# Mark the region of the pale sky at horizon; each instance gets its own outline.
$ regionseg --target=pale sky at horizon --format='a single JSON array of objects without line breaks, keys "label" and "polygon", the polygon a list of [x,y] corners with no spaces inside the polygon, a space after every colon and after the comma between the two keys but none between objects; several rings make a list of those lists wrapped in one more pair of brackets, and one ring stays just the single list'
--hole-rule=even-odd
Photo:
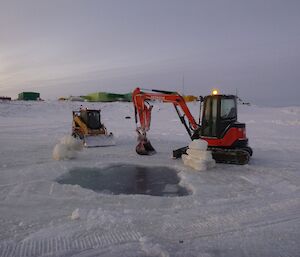
[{"label": "pale sky at horizon", "polygon": [[239,0],[205,0],[110,0],[102,1],[90,0],[86,1],[68,0],[25,0],[0,0],[0,95],[6,95],[15,98],[20,91],[39,91],[43,99],[54,99],[61,96],[80,95],[99,91],[128,92],[136,87],[183,91],[182,80],[184,73],[184,94],[209,95],[211,88],[218,88],[225,94],[235,93],[236,88],[242,98],[255,104],[276,106],[285,105],[299,105],[300,89],[300,1],[258,0],[249,1]]}]

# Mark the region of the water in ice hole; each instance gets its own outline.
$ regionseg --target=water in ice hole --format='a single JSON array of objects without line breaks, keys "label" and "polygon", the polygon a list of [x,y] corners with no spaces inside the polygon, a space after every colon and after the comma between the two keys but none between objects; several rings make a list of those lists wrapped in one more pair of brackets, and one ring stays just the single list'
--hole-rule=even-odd
[{"label": "water in ice hole", "polygon": [[179,185],[180,179],[177,174],[177,171],[168,167],[160,167],[140,166],[124,164],[114,165],[103,168],[74,168],[65,174],[56,179],[57,183],[64,184],[78,185],[84,188],[90,189],[100,193],[119,195],[120,194],[139,194],[157,196],[184,196],[189,195],[190,192],[185,188]]}]

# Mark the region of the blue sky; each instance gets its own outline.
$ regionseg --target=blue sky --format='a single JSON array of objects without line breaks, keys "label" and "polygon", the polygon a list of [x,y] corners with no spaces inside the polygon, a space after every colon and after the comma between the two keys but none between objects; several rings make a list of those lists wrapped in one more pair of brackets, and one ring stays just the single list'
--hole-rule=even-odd
[{"label": "blue sky", "polygon": [[209,95],[211,88],[218,88],[225,94],[235,93],[236,88],[242,98],[255,104],[264,105],[292,105],[299,104],[300,90],[300,49],[300,1],[256,0],[252,1],[182,0],[95,0],[79,1],[75,0],[31,1],[0,0],[0,95],[7,95],[15,98],[20,91],[39,91],[43,99],[54,99],[60,96],[79,95],[97,91],[128,92],[138,87],[183,91],[182,79],[184,75],[184,94]]}]

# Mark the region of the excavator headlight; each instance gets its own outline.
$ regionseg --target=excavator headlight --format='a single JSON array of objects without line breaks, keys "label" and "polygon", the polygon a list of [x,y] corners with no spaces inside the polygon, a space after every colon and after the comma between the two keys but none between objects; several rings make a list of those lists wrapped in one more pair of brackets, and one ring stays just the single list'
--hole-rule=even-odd
[{"label": "excavator headlight", "polygon": [[218,90],[214,89],[212,92],[212,95],[218,95],[219,94]]}]

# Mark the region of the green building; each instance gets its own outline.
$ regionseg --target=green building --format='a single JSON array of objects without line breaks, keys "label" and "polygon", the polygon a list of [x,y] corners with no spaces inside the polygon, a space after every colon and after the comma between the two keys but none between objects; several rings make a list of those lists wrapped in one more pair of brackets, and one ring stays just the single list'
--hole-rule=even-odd
[{"label": "green building", "polygon": [[128,102],[131,101],[131,93],[127,94],[120,94],[101,92],[97,92],[95,93],[89,94],[84,97],[87,101],[94,102],[111,102],[120,101],[124,101]]},{"label": "green building", "polygon": [[18,100],[30,100],[35,101],[40,99],[40,93],[34,92],[21,92],[23,93],[19,93],[18,96]]}]

